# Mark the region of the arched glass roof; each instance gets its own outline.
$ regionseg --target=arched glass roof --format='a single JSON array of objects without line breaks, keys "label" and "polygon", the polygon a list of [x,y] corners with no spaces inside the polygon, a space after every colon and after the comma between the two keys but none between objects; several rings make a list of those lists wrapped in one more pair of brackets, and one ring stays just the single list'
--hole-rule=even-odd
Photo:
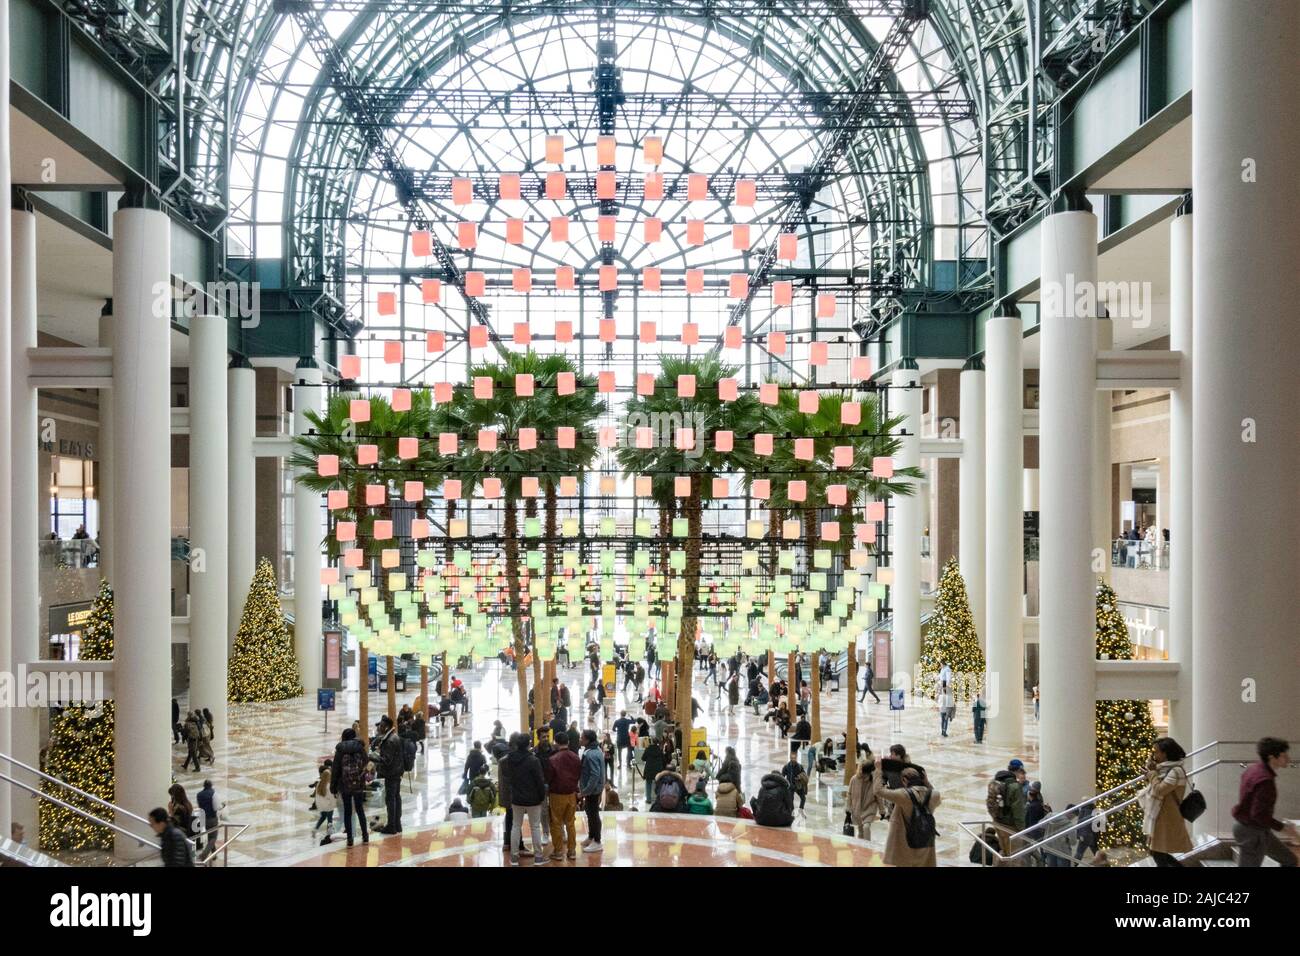
[{"label": "arched glass roof", "polygon": [[[415,282],[429,264],[411,259],[411,210],[376,157],[374,133],[379,128],[417,187],[419,207],[460,268],[488,275],[486,302],[505,325],[522,310],[551,310],[548,276],[559,264],[594,270],[602,256],[595,230],[599,202],[578,187],[594,178],[597,117],[592,81],[600,18],[611,23],[625,98],[614,123],[620,189],[615,254],[628,292],[642,267],[661,267],[666,291],[652,308],[690,309],[702,324],[726,321],[725,279],[753,267],[756,252],[733,248],[730,225],[748,221],[753,251],[774,238],[775,216],[798,190],[800,174],[833,139],[837,108],[860,84],[891,24],[918,0],[696,0],[556,0],[438,3],[347,0],[218,0],[189,8],[189,73],[209,101],[230,103],[229,135],[192,108],[187,138],[197,169],[211,170],[209,188],[228,193],[229,253],[282,259],[287,284],[321,285],[372,330],[395,321],[405,330],[420,330],[428,312]],[[985,293],[989,234],[1013,228],[1045,200],[1035,175],[1051,161],[1040,128],[1054,92],[1034,66],[1050,54],[1069,67],[1096,27],[1094,0],[929,0],[924,20],[889,64],[876,112],[862,127],[801,223],[798,267],[858,281],[839,296],[845,326],[892,314],[909,295]],[[500,172],[540,175],[544,135],[564,133],[572,195],[559,204],[536,196],[503,204],[489,187]],[[701,172],[711,179],[707,202],[640,199],[641,145],[647,136],[663,136],[665,179]],[[705,268],[718,293],[689,299],[675,293],[677,276],[688,268]],[[462,174],[480,181],[474,205],[454,207],[447,196],[450,179]],[[758,203],[741,211],[731,200],[738,177],[758,181]],[[478,244],[471,252],[455,249],[455,226],[463,219],[478,224]],[[642,220],[650,215],[667,222],[665,240],[649,247],[640,241]],[[535,271],[534,295],[511,293],[509,275],[520,266]],[[398,317],[375,315],[375,290],[399,291]],[[569,244],[550,243],[546,228],[555,216],[573,220]],[[346,91],[322,61],[322,37],[347,74]],[[686,245],[685,218],[705,220],[706,243]],[[524,219],[524,243],[505,242],[506,218]],[[754,321],[763,322],[763,296],[755,297]],[[454,294],[434,308],[462,308]],[[303,29],[318,23],[314,44]]]}]

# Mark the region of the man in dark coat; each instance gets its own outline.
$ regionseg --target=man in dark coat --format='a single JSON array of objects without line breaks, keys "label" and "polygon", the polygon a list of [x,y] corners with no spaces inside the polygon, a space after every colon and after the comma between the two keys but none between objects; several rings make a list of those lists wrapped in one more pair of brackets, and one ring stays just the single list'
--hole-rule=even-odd
[{"label": "man in dark coat", "polygon": [[767,773],[761,780],[759,793],[751,800],[751,808],[754,814],[755,822],[761,825],[775,827],[789,827],[794,820],[793,803],[794,793],[790,785],[781,773]]},{"label": "man in dark coat", "polygon": [[183,832],[171,820],[166,810],[162,808],[155,808],[149,812],[150,826],[159,838],[161,846],[160,851],[163,867],[191,867],[195,866],[192,846]]}]

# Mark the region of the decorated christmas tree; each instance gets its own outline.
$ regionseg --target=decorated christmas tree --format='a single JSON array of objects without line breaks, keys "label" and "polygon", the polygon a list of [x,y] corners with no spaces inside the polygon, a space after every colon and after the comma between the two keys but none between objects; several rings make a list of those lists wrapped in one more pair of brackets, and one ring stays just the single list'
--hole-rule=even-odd
[{"label": "decorated christmas tree", "polygon": [[275,575],[271,563],[262,557],[255,573],[236,636],[233,655],[228,666],[228,694],[230,702],[266,702],[299,697],[303,692],[293,645],[281,608]]},{"label": "decorated christmas tree", "polygon": [[956,701],[972,699],[982,690],[985,660],[971,616],[965,585],[956,560],[951,558],[945,565],[941,578],[934,615],[931,619],[918,666],[918,689],[933,699],[938,693],[938,673],[946,663],[953,673],[952,690]]},{"label": "decorated christmas tree", "polygon": [[[46,773],[111,803],[115,793],[114,760],[114,701],[108,700],[95,705],[66,706],[53,718],[44,769]],[[39,844],[42,849],[55,850],[112,849],[113,830],[95,824],[59,805],[42,800],[39,807]],[[89,620],[80,642],[80,659],[94,661],[112,660],[114,655],[113,591],[107,582],[102,582],[92,606]],[[41,790],[102,819],[112,821],[112,812],[62,787],[43,781]]]},{"label": "decorated christmas tree", "polygon": [[[1143,773],[1157,735],[1148,700],[1113,700],[1096,702],[1096,786],[1099,794]],[[1098,658],[1104,660],[1132,660],[1132,648],[1124,619],[1118,609],[1116,595],[1111,587],[1103,582],[1098,587],[1096,599],[1096,641]],[[1106,819],[1106,829],[1100,834],[1099,845],[1105,847],[1144,846],[1141,806],[1135,803]],[[1122,791],[1113,797],[1098,801],[1098,811],[1132,796],[1131,791]]]}]

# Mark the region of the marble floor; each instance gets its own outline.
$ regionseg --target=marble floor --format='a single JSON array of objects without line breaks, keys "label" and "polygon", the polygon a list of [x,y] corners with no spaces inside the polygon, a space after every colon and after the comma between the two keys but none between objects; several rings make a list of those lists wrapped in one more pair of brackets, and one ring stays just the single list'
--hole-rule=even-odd
[{"label": "marble floor", "polygon": [[[230,705],[230,744],[202,774],[180,769],[184,748],[175,749],[175,777],[192,795],[210,778],[225,806],[223,821],[249,826],[229,850],[231,865],[280,864],[320,857],[320,865],[352,865],[353,855],[337,855],[338,844],[318,847],[324,829],[313,831],[318,815],[309,808],[320,761],[331,755],[340,733],[360,713],[356,690],[337,694],[337,710],[327,717],[315,710],[315,696],[277,703]],[[958,821],[983,819],[987,780],[1012,757],[1024,759],[1032,780],[1037,764],[1038,733],[1031,706],[1025,707],[1025,748],[1017,753],[974,742],[969,711],[960,711],[947,739],[940,736],[936,709],[927,703],[896,715],[869,698],[857,707],[859,735],[879,755],[893,743],[903,743],[914,761],[925,766],[943,801],[936,815],[939,833],[937,848],[940,865],[966,865],[970,840],[958,827]],[[471,712],[459,727],[431,725],[429,741],[403,791],[403,857],[428,859],[434,842],[446,842],[447,857],[462,865],[501,861],[492,855],[493,838],[471,826],[467,835],[440,826],[460,784],[464,759],[474,740],[488,740],[494,720],[501,720],[508,730],[518,725],[515,673],[493,660],[470,670],[455,672],[471,691]],[[882,848],[886,828],[877,825],[870,843],[841,837],[845,794],[839,773],[811,779],[806,807],[789,833],[798,850],[750,837],[748,844],[798,856],[809,846],[817,848],[817,861],[864,866],[876,857],[853,852]],[[789,747],[772,725],[741,706],[730,716],[711,686],[698,687],[694,696],[705,707],[695,723],[707,729],[709,742],[720,754],[724,746],[734,746],[743,768],[742,789],[747,797],[757,792],[760,777],[784,764]],[[732,847],[735,826],[716,822],[708,837],[722,844],[709,852],[689,850],[683,860],[701,860],[700,865],[741,864],[740,846]],[[847,693],[826,691],[821,702],[822,737],[839,734],[845,727]],[[621,848],[608,863],[640,862],[637,840],[623,840],[639,816],[610,814]],[[620,767],[615,780],[625,806],[645,810],[642,782]],[[580,665],[557,672],[579,704],[588,669]],[[645,831],[648,860],[662,861],[663,853],[654,828]],[[632,694],[620,689],[612,712],[637,710]],[[389,861],[377,847],[393,837],[377,837],[361,860]],[[372,818],[383,815],[382,795],[369,798],[366,811]],[[371,695],[371,722],[382,712],[385,695]],[[413,702],[419,692],[413,684],[398,697],[399,704]],[[428,830],[427,838],[411,839],[420,830]]]},{"label": "marble floor", "polygon": [[[884,866],[881,853],[862,841],[803,829],[794,830],[763,827],[748,821],[708,816],[615,812],[602,814],[602,852],[596,854],[578,853],[575,861],[548,861],[546,865],[563,867],[658,866],[706,867],[729,866],[782,866],[805,867],[832,866]],[[463,823],[447,823],[394,837],[374,837],[367,846],[358,841],[352,848],[338,842],[277,863],[302,867],[368,867],[372,866],[503,867],[509,858],[502,850],[501,815]],[[524,855],[519,864],[524,867],[535,865],[531,855]]]}]

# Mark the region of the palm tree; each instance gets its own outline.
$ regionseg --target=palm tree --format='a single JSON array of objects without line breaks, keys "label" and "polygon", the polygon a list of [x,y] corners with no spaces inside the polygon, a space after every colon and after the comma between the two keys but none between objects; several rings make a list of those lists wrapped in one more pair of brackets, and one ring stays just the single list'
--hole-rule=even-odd
[{"label": "palm tree", "polygon": [[[548,377],[540,394],[543,401],[540,414],[547,422],[545,430],[548,434],[565,425],[575,429],[575,448],[563,449],[547,443],[539,476],[544,490],[545,518],[545,549],[543,574],[546,608],[553,610],[553,591],[559,540],[558,515],[559,508],[558,491],[561,478],[567,475],[582,476],[600,454],[595,434],[595,424],[607,412],[608,406],[597,394],[595,377],[579,375],[573,362],[565,356],[548,357]],[[562,371],[575,374],[575,391],[561,396],[555,386],[556,378]],[[550,680],[548,675],[535,695],[543,711],[549,703]],[[538,655],[534,654],[535,665],[539,667]],[[535,507],[535,500],[529,499],[529,505]]]},{"label": "palm tree", "polygon": [[[902,416],[883,419],[880,404],[874,395],[861,396],[836,392],[820,394],[816,413],[800,413],[797,393],[791,389],[782,389],[778,404],[768,411],[769,426],[774,432],[812,439],[813,455],[811,462],[794,458],[794,441],[781,443],[773,452],[774,469],[792,472],[790,477],[806,481],[807,494],[804,503],[790,502],[783,486],[778,494],[774,488],[773,500],[776,507],[801,507],[806,580],[811,581],[818,534],[817,520],[819,504],[826,501],[829,485],[846,485],[846,502],[835,510],[833,519],[840,523],[840,536],[829,550],[845,557],[852,546],[855,511],[866,499],[913,495],[916,485],[910,480],[924,477],[919,467],[895,468],[893,478],[881,478],[871,475],[870,464],[875,457],[895,457],[902,443],[895,433],[903,424]],[[848,715],[848,754],[846,762],[846,782],[851,778],[856,756],[856,641],[850,641],[849,650],[851,680]],[[820,709],[817,688],[820,648],[810,654],[810,678],[813,688],[811,721],[815,737],[820,735]],[[843,405],[857,400],[861,413],[859,425],[845,425],[842,421]],[[852,450],[853,467],[841,470],[834,465],[835,447],[846,446]]]},{"label": "palm tree", "polygon": [[[679,449],[673,435],[655,442],[652,448],[621,447],[617,458],[626,475],[689,477],[689,494],[684,497],[683,508],[688,524],[681,625],[677,647],[677,719],[683,733],[683,741],[689,744],[692,718],[691,682],[699,613],[702,512],[705,501],[713,498],[712,479],[728,473],[746,472],[751,460],[750,446],[743,439],[751,433],[760,416],[756,398],[746,392],[733,402],[720,400],[718,382],[736,376],[738,368],[721,364],[713,355],[697,358],[663,357],[653,395],[628,400],[625,413],[630,421],[642,417],[661,433],[670,423],[694,430],[695,446]],[[741,437],[730,452],[718,452],[712,440],[718,431],[730,431]],[[695,397],[679,397],[678,388],[681,376],[694,376]]]}]

